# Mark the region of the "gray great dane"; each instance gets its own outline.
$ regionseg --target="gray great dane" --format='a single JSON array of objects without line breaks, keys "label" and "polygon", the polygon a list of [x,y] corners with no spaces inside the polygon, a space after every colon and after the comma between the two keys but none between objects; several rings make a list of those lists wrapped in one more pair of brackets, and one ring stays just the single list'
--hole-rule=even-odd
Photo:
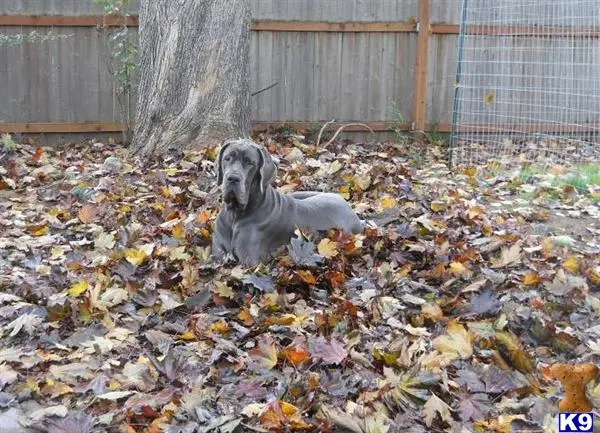
[{"label": "gray great dane", "polygon": [[321,231],[337,228],[349,233],[360,233],[365,226],[343,197],[338,194],[310,191],[281,194],[270,185],[276,176],[276,165],[267,150],[249,139],[227,140],[223,145],[217,158],[217,184],[221,186],[224,205],[217,218],[212,244],[213,260],[222,260],[229,252],[239,263],[249,266],[254,266],[266,259],[279,248],[289,242],[297,227],[306,228],[312,231]]}]

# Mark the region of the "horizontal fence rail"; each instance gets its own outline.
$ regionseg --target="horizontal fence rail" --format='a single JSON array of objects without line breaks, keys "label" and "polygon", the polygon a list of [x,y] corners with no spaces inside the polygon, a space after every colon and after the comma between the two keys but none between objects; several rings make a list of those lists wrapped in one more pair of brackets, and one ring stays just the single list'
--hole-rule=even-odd
[{"label": "horizontal fence rail", "polygon": [[[373,14],[380,19],[367,18],[348,20],[266,19],[264,13],[252,21],[254,52],[261,57],[253,61],[258,64],[271,63],[262,70],[260,65],[252,85],[255,89],[268,88],[269,92],[260,92],[254,99],[254,130],[262,131],[285,124],[303,130],[309,129],[335,118],[341,123],[361,122],[377,133],[401,131],[424,131],[451,132],[452,98],[455,86],[456,43],[461,27],[455,23],[439,22],[442,15],[457,21],[461,0],[404,0],[397,8],[407,7],[403,19],[383,21],[387,14]],[[37,113],[35,99],[40,94],[59,95],[80,91],[62,77],[60,58],[56,68],[58,77],[48,80],[55,88],[44,91],[44,82],[32,72],[32,96],[27,95],[28,83],[17,73],[18,82],[7,83],[5,93],[14,97],[16,118],[7,118],[0,113],[0,133],[58,134],[81,133],[115,133],[122,131],[122,124],[113,119],[97,119],[67,104],[78,104],[78,100],[57,101],[63,112],[73,110],[66,120],[54,120],[61,112],[50,117],[53,121]],[[0,33],[32,28],[52,28],[63,34],[71,29],[75,32],[91,32],[85,29],[127,26],[135,30],[139,25],[138,16],[67,15],[54,13],[48,15],[0,14]],[[492,36],[600,37],[600,29],[583,27],[575,31],[566,27],[509,25],[469,26],[468,32]],[[89,40],[74,47],[78,52],[66,60],[86,62],[86,56],[100,57],[98,44]],[[538,130],[550,133],[560,128],[555,124],[529,124],[525,118],[523,124],[505,126],[526,131]],[[403,101],[399,109],[404,115],[396,117],[383,108],[390,97]],[[352,115],[339,115],[340,107],[352,106],[361,101],[365,109]],[[462,126],[473,133],[495,132],[494,127],[474,124]],[[99,105],[107,106],[103,94],[111,84],[105,78],[99,90]],[[98,60],[96,65],[83,68],[90,75],[101,75],[94,68],[104,67]],[[29,57],[24,64],[35,70],[35,61],[30,51],[23,51]],[[367,132],[363,126],[345,128],[344,132]],[[583,130],[597,131],[598,124],[581,124]],[[0,69],[9,72],[13,66],[10,62]],[[89,118],[73,121],[74,115]],[[63,49],[56,52],[59,57],[65,55]],[[81,105],[89,100],[82,94]],[[39,66],[42,75],[50,73]],[[281,64],[280,57],[285,57],[287,64]],[[319,112],[324,102],[330,104]],[[451,12],[445,15],[439,11],[446,10]],[[371,0],[378,5],[383,0]],[[370,58],[360,59],[366,53]],[[290,47],[299,51],[289,52]]]}]

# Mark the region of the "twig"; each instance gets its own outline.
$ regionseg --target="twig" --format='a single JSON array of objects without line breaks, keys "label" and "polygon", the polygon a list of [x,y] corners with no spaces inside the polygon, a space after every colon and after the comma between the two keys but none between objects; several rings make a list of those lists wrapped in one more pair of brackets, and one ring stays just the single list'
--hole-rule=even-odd
[{"label": "twig", "polygon": [[318,147],[320,143],[322,135],[327,126],[335,122],[335,119],[332,119],[332,120],[325,123],[321,129],[318,135],[317,141],[316,143],[316,147]]},{"label": "twig", "polygon": [[361,123],[349,123],[344,125],[343,125],[338,129],[334,135],[324,146],[325,147],[329,146],[337,137],[342,130],[347,127],[352,126],[360,126],[364,127],[369,130],[370,134],[374,134],[374,131],[368,125]]},{"label": "twig", "polygon": [[267,87],[257,91],[253,93],[251,93],[251,96],[255,96],[268,90],[278,85],[280,83],[276,82]]}]

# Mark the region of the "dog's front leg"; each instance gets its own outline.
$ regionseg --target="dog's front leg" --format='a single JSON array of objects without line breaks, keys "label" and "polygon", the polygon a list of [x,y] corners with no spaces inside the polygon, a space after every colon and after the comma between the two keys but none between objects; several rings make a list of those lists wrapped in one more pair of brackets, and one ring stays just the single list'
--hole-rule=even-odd
[{"label": "dog's front leg", "polygon": [[229,219],[223,212],[220,212],[216,220],[212,240],[212,257],[214,261],[220,261],[224,259],[227,254],[232,252],[232,228]]},{"label": "dog's front leg", "polygon": [[266,260],[268,256],[266,241],[259,230],[251,226],[244,226],[242,227],[237,227],[233,237],[232,244],[233,254],[240,264],[250,267],[255,266]]}]

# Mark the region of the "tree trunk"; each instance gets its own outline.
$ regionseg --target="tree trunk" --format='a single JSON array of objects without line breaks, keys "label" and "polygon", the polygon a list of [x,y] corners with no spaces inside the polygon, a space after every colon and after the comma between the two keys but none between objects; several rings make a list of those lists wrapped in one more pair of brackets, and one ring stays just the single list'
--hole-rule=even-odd
[{"label": "tree trunk", "polygon": [[140,11],[140,56],[139,61],[140,79],[134,137],[130,150],[132,154],[142,156],[165,153],[169,149],[192,149],[219,144],[227,138],[247,137],[251,133],[250,116],[249,66],[250,29],[251,20],[248,0],[142,0]]}]

